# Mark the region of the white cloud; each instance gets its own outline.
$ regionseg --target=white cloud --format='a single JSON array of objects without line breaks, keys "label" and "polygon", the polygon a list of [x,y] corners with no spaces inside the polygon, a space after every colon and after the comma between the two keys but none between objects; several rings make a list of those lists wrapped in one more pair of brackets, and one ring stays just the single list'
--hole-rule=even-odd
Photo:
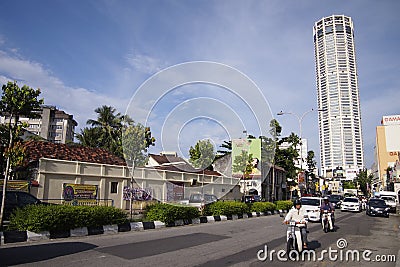
[{"label": "white cloud", "polygon": [[79,122],[78,128],[84,128],[87,118],[95,118],[94,109],[102,105],[110,105],[122,112],[127,105],[127,100],[114,98],[85,88],[76,88],[67,86],[58,78],[53,75],[50,70],[45,69],[42,64],[17,57],[11,56],[4,51],[0,51],[0,80],[3,84],[11,80],[16,80],[20,86],[25,84],[34,88],[40,88],[42,93],[41,96],[45,99],[45,104],[54,105],[70,114],[74,115],[74,118]]},{"label": "white cloud", "polygon": [[159,71],[167,66],[167,63],[163,62],[157,58],[151,57],[147,55],[137,54],[129,54],[126,56],[126,60],[130,66],[131,66],[137,70],[147,74],[153,74]]}]

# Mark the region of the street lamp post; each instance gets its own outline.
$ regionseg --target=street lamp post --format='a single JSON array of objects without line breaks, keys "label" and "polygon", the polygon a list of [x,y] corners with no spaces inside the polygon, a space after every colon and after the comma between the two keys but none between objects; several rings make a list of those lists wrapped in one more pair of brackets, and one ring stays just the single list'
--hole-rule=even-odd
[{"label": "street lamp post", "polygon": [[[298,120],[299,125],[300,143],[300,171],[303,172],[303,162],[302,145],[303,147],[302,140],[302,122],[304,117],[308,114],[314,111],[325,111],[320,109],[316,110],[312,109],[305,112],[300,116],[298,114],[290,112],[285,112],[281,111],[276,114],[279,115],[286,115],[284,114],[294,115]],[[308,191],[308,180],[306,176],[306,191]]]}]

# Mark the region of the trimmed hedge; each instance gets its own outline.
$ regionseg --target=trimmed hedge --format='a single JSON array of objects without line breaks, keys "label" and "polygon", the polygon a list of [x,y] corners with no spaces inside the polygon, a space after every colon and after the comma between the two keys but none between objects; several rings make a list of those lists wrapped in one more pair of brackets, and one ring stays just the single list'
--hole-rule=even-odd
[{"label": "trimmed hedge", "polygon": [[240,202],[232,201],[218,201],[212,203],[208,205],[206,205],[204,212],[205,215],[213,216],[220,215],[228,215],[243,214],[249,212],[250,209],[249,206],[244,203]]},{"label": "trimmed hedge", "polygon": [[275,202],[276,206],[276,210],[288,210],[292,208],[293,206],[293,202],[290,200],[280,200],[282,201],[277,201]]},{"label": "trimmed hedge", "polygon": [[96,206],[77,206],[55,205],[30,205],[21,209],[17,209],[13,215],[10,218],[9,230],[19,230],[23,231],[27,230],[35,232],[48,231],[65,231],[76,228],[83,227],[94,227],[113,224],[122,224],[128,222],[127,214],[122,210],[114,207]]},{"label": "trimmed hedge", "polygon": [[252,203],[251,207],[251,211],[254,212],[263,212],[272,211],[276,210],[276,205],[274,203],[270,202],[254,202],[256,203]]},{"label": "trimmed hedge", "polygon": [[150,221],[161,221],[168,224],[173,223],[177,220],[187,220],[197,218],[200,216],[199,210],[195,207],[181,206],[166,204],[160,203],[156,203],[158,204],[153,204],[146,207],[146,219]]}]

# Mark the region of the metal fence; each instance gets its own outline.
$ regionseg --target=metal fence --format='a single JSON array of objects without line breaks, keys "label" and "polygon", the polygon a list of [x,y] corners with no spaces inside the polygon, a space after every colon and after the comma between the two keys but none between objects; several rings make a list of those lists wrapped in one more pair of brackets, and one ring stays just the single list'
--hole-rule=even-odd
[{"label": "metal fence", "polygon": [[41,201],[48,203],[61,205],[78,206],[114,206],[114,200],[112,199],[77,199],[69,201],[67,201],[63,199],[41,199]]}]

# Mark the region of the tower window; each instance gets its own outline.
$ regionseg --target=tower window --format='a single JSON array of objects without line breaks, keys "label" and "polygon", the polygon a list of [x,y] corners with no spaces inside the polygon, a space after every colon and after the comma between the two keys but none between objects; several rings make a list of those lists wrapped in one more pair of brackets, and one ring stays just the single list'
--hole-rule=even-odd
[{"label": "tower window", "polygon": [[336,24],[336,32],[343,32],[344,31],[343,26],[342,24]]}]

